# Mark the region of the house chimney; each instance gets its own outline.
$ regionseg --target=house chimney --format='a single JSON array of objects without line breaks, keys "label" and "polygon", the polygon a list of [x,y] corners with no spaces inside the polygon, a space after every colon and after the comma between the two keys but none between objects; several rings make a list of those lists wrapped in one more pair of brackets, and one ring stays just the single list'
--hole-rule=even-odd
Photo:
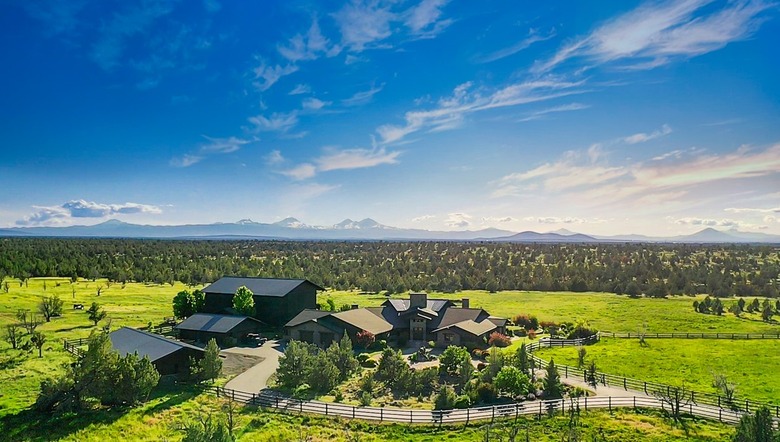
[{"label": "house chimney", "polygon": [[427,305],[427,293],[423,292],[417,293],[412,292],[410,295],[410,308],[416,308],[414,307],[425,308]]},{"label": "house chimney", "polygon": [[470,308],[469,298],[462,298],[462,308],[466,309]]},{"label": "house chimney", "polygon": [[352,310],[358,309],[359,307],[359,305],[357,304],[352,304],[351,307]]}]

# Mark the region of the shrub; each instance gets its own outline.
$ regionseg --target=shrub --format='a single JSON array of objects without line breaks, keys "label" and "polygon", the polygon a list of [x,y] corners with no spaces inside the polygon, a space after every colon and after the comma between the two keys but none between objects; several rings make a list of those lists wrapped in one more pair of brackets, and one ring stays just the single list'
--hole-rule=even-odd
[{"label": "shrub", "polygon": [[363,368],[373,368],[377,367],[377,363],[375,360],[369,359],[364,362],[360,364]]},{"label": "shrub", "polygon": [[460,395],[456,397],[454,404],[454,408],[461,409],[465,409],[470,407],[471,405],[471,400],[469,396],[467,395]]},{"label": "shrub", "polygon": [[307,397],[311,388],[309,384],[305,383],[303,383],[296,387],[293,391],[293,397],[299,398],[300,397]]},{"label": "shrub", "polygon": [[360,390],[365,392],[369,392],[369,393],[373,391],[375,385],[374,378],[371,373],[366,373],[361,379],[359,384]]},{"label": "shrub", "polygon": [[589,326],[588,321],[578,321],[576,325],[572,328],[567,337],[569,339],[580,339],[589,337],[597,333],[599,331]]},{"label": "shrub", "polygon": [[483,382],[478,385],[476,391],[478,399],[481,403],[489,404],[495,401],[497,394],[495,387],[492,383]]},{"label": "shrub", "polygon": [[455,405],[457,397],[453,388],[448,385],[443,385],[437,394],[434,400],[434,410],[446,410],[453,409]]},{"label": "shrub", "polygon": [[359,404],[364,407],[370,406],[373,399],[372,395],[368,392],[365,391],[360,394],[359,399]]},{"label": "shrub", "polygon": [[356,340],[357,344],[361,346],[362,348],[366,349],[370,346],[375,342],[375,335],[368,331],[362,330],[356,334]]},{"label": "shrub", "polygon": [[536,329],[539,327],[539,322],[537,317],[532,315],[522,314],[514,316],[513,321],[516,325],[521,327],[527,330]]},{"label": "shrub", "polygon": [[463,364],[470,364],[471,358],[469,352],[465,347],[453,346],[448,346],[440,356],[439,358],[440,364],[440,368],[443,373],[453,375],[458,373],[458,368]]},{"label": "shrub", "polygon": [[537,335],[535,330],[532,329],[527,331],[527,337],[532,340],[535,339]]},{"label": "shrub", "polygon": [[368,360],[370,356],[369,355],[365,353],[361,353],[356,356],[358,362],[362,364]]},{"label": "shrub", "polygon": [[509,337],[505,335],[498,332],[494,332],[489,335],[488,343],[490,346],[501,347],[507,347],[512,343]]},{"label": "shrub", "polygon": [[427,344],[429,348],[434,348],[435,346],[435,341],[428,341]]},{"label": "shrub", "polygon": [[336,390],[333,395],[334,395],[334,402],[340,403],[338,402],[343,402],[344,396],[342,391],[340,390]]},{"label": "shrub", "polygon": [[472,350],[472,357],[475,359],[483,359],[484,357],[483,351],[480,349],[476,348]]},{"label": "shrub", "polygon": [[523,328],[521,328],[514,331],[514,335],[518,337],[524,337],[527,335],[527,331]]},{"label": "shrub", "polygon": [[517,368],[512,366],[504,366],[496,375],[494,379],[494,384],[497,390],[510,396],[514,397],[528,394],[531,388],[530,382],[527,376]]}]

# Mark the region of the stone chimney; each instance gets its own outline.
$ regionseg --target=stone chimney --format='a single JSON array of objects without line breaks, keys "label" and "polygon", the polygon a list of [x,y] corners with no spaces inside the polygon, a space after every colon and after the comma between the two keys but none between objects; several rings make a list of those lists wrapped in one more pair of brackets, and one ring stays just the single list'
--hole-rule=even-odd
[{"label": "stone chimney", "polygon": [[427,305],[427,293],[423,292],[417,293],[412,292],[410,295],[410,308],[416,308],[414,307],[425,308]]},{"label": "stone chimney", "polygon": [[470,305],[469,298],[462,298],[461,303],[462,301],[462,308],[466,309],[470,308]]}]

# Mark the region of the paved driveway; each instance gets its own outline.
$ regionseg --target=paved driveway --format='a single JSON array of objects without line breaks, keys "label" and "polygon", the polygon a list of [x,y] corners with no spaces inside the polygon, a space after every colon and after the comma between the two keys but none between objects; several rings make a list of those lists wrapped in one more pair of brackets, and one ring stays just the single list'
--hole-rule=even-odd
[{"label": "paved driveway", "polygon": [[268,380],[278,367],[278,360],[282,353],[283,349],[279,343],[274,340],[270,340],[260,347],[234,347],[223,351],[223,353],[235,353],[263,357],[262,361],[237,376],[228,382],[225,387],[231,389],[248,392],[258,392],[266,387]]}]

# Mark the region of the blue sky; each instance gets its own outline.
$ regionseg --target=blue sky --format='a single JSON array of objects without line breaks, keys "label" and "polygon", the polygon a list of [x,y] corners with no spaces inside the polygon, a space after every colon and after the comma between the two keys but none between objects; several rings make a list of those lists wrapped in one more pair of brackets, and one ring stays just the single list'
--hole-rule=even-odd
[{"label": "blue sky", "polygon": [[61,1],[1,2],[0,126],[4,141],[0,175],[0,226],[93,224],[113,218],[135,223],[166,224],[228,222],[246,218],[270,223],[292,215],[309,224],[331,225],[345,218],[371,217],[387,225],[444,230],[494,228],[545,231],[562,228],[588,233],[680,234],[709,227],[780,234],[780,21],[778,5],[763,1],[595,2],[444,1],[261,2],[130,0],[121,2]]}]

